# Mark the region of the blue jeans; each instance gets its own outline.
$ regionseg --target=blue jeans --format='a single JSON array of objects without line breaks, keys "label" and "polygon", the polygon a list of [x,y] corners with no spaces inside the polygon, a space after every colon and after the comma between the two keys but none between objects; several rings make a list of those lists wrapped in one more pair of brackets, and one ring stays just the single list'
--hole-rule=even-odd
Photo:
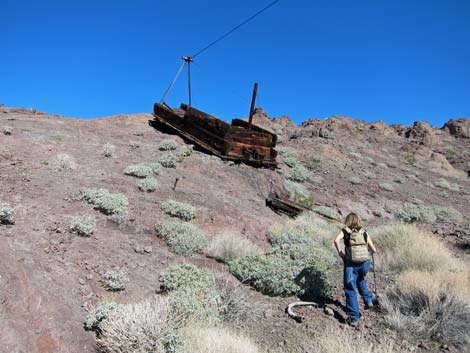
[{"label": "blue jeans", "polygon": [[349,317],[353,322],[359,320],[361,315],[359,309],[356,291],[356,285],[365,304],[372,303],[372,295],[368,289],[365,277],[369,270],[371,265],[370,260],[363,263],[354,263],[346,259],[344,261],[344,288],[346,299],[346,310]]}]

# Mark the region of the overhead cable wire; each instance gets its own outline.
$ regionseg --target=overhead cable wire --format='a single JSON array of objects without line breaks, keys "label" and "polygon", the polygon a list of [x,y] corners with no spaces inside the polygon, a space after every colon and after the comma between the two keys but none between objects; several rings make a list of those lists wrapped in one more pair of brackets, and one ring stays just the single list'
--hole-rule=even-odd
[{"label": "overhead cable wire", "polygon": [[193,55],[192,54],[192,58],[194,58],[199,55],[231,34],[247,23],[249,22],[259,15],[267,10],[275,4],[281,0],[276,0],[274,1],[273,1],[262,9],[257,12],[224,34],[203,48],[197,52]]}]

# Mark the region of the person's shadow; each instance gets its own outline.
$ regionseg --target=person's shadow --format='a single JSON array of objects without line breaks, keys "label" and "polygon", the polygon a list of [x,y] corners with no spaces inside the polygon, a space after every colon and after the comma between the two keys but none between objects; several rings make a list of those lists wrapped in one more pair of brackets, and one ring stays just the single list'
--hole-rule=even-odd
[{"label": "person's shadow", "polygon": [[299,298],[303,301],[313,301],[317,303],[319,307],[329,306],[333,311],[335,319],[342,323],[346,323],[346,318],[339,311],[332,307],[334,307],[345,312],[346,308],[339,300],[333,300],[326,292],[326,288],[328,287],[327,280],[324,272],[312,267],[306,267],[295,277],[294,281],[300,288],[300,293]]}]

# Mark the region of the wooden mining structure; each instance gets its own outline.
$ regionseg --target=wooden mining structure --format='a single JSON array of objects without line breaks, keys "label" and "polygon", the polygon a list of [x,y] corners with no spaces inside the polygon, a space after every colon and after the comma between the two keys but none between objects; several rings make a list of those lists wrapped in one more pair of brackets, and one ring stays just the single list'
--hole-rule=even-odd
[{"label": "wooden mining structure", "polygon": [[230,160],[263,167],[273,168],[277,166],[276,157],[278,152],[274,149],[277,139],[276,134],[273,133],[253,124],[252,120],[257,89],[257,84],[255,84],[249,118],[249,122],[239,119],[233,119],[231,124],[221,120],[185,104],[181,104],[180,108],[172,108],[164,103],[154,103],[154,116],[157,121],[165,125],[196,145],[225,160]]}]

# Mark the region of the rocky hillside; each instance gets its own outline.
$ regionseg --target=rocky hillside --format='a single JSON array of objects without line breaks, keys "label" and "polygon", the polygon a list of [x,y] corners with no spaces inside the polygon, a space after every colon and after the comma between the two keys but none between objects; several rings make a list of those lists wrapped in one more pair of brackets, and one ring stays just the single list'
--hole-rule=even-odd
[{"label": "rocky hillside", "polygon": [[[0,232],[0,352],[95,352],[95,334],[84,330],[84,317],[97,304],[107,299],[127,303],[142,300],[160,290],[160,275],[172,265],[186,263],[210,269],[231,282],[238,283],[224,263],[217,261],[205,249],[190,256],[174,250],[157,226],[172,219],[171,212],[162,207],[163,201],[174,200],[195,206],[195,218],[191,221],[204,235],[210,244],[220,233],[232,232],[262,251],[270,247],[266,234],[273,224],[286,222],[287,216],[277,214],[264,205],[272,181],[277,189],[302,202],[329,219],[342,220],[349,211],[358,212],[369,227],[397,221],[414,222],[438,235],[457,256],[468,260],[470,243],[470,119],[449,120],[441,129],[417,121],[413,126],[389,125],[382,122],[371,123],[340,116],[323,120],[311,119],[298,126],[286,117],[271,119],[261,109],[257,109],[254,122],[279,134],[279,168],[271,170],[223,161],[196,149],[189,155],[184,148],[190,147],[178,135],[170,135],[153,126],[151,114],[135,114],[85,120],[71,119],[29,110],[2,107],[0,111],[0,208],[12,210],[10,220],[5,210]],[[291,343],[303,336],[295,336],[298,330],[307,336],[322,325],[334,327],[337,323],[322,313],[310,312],[310,316],[321,315],[299,329],[283,312],[289,300],[260,294],[243,286],[250,302],[263,308],[264,331],[276,337],[258,337],[259,345],[275,344],[279,351],[289,351]],[[103,188],[114,194],[123,194],[127,201],[126,212],[103,211],[108,207],[83,196],[92,188]],[[159,162],[154,192],[144,192],[138,178],[123,173],[131,165],[146,165],[137,172],[149,173],[149,164]],[[74,217],[86,214],[93,216],[91,236],[79,236],[71,230]],[[123,271],[127,278],[124,291],[110,291],[104,282],[108,271]],[[379,340],[383,333],[369,331],[372,339]],[[371,315],[371,323],[381,321],[380,315]],[[341,287],[338,283],[337,299],[341,301]]]}]

